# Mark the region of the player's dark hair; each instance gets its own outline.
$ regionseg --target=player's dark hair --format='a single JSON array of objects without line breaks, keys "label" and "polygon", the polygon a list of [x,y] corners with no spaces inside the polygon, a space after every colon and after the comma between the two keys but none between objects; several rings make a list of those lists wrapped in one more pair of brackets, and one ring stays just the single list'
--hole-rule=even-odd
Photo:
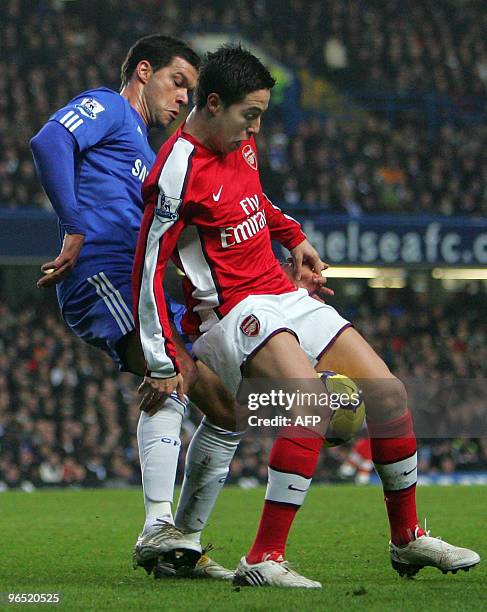
[{"label": "player's dark hair", "polygon": [[121,84],[123,88],[127,84],[139,62],[145,60],[150,63],[154,71],[169,65],[175,57],[179,57],[185,60],[197,69],[199,68],[201,61],[197,53],[190,48],[186,43],[178,39],[168,36],[158,34],[154,34],[138,39],[129,50],[121,68]]},{"label": "player's dark hair", "polygon": [[208,52],[201,65],[194,97],[197,108],[202,108],[206,105],[208,94],[217,93],[226,106],[242,101],[248,93],[263,89],[272,89],[275,84],[275,80],[258,58],[240,45],[225,45],[220,47],[214,52]]}]

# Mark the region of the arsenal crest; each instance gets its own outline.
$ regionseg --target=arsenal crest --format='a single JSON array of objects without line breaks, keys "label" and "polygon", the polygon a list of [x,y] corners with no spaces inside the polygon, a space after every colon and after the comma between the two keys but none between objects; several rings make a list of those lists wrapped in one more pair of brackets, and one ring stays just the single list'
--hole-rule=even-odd
[{"label": "arsenal crest", "polygon": [[257,158],[255,153],[250,144],[247,144],[244,148],[243,146],[242,153],[243,157],[252,169],[257,170]]},{"label": "arsenal crest", "polygon": [[255,315],[251,314],[246,317],[242,322],[240,326],[241,331],[247,336],[252,337],[257,336],[260,331],[260,323],[258,319]]}]

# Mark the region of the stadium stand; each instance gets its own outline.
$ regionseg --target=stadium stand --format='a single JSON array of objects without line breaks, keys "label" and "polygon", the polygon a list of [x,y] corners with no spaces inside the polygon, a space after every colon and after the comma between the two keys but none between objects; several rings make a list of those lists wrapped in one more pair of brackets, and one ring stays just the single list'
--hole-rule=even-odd
[{"label": "stadium stand", "polygon": [[[487,47],[482,35],[486,17],[478,1],[463,3],[463,11],[449,11],[449,2],[424,3],[411,1],[407,9],[400,3],[360,2],[356,0],[323,2],[296,0],[286,3],[245,0],[234,6],[215,0],[210,8],[203,1],[185,2],[127,2],[112,0],[103,4],[71,3],[40,1],[35,4],[21,0],[6,0],[0,27],[1,54],[0,69],[0,206],[11,208],[34,206],[50,208],[36,178],[27,142],[52,111],[82,89],[104,84],[117,88],[119,66],[127,46],[140,34],[157,30],[176,35],[223,31],[246,36],[293,70],[308,69],[340,87],[353,82],[353,90],[363,96],[395,92],[386,105],[389,110],[399,105],[402,93],[445,97],[458,108],[485,108],[487,77]],[[380,211],[478,215],[486,213],[487,165],[483,145],[487,128],[483,125],[467,125],[459,119],[435,122],[436,129],[426,129],[415,113],[402,113],[400,121],[390,122],[388,112],[372,112],[365,121],[354,123],[329,117],[309,117],[298,126],[297,133],[290,136],[276,114],[270,116],[261,145],[263,181],[270,197],[293,208],[345,211],[356,215]],[[302,30],[311,32],[304,41],[300,36]]]},{"label": "stadium stand", "polygon": [[[0,302],[0,488],[56,486],[102,486],[108,482],[112,486],[138,483],[140,479],[135,434],[138,415],[136,382],[131,375],[118,373],[113,363],[103,354],[82,344],[66,328],[51,303],[29,304],[15,310]],[[487,303],[466,293],[458,295],[451,303],[428,309],[426,301],[417,296],[408,300],[406,289],[402,296],[396,291],[379,300],[376,291],[348,312],[358,328],[384,356],[389,365],[404,379],[422,380],[426,373],[433,378],[446,381],[458,376],[481,380],[487,376],[487,325],[481,322]],[[449,430],[444,438],[431,435],[421,446],[419,465],[422,473],[449,473],[456,470],[487,470],[487,438],[455,437]],[[272,441],[251,432],[243,441],[231,468],[230,481],[248,487],[267,481],[267,457]],[[457,399],[441,405],[442,417],[434,422],[437,429],[443,422],[448,429],[447,415],[456,431],[481,431],[475,423],[484,416],[482,400],[463,392]],[[335,480],[337,467],[346,459],[349,445],[325,450],[316,476],[317,480],[326,481]],[[186,421],[183,443],[185,447],[199,417],[195,410]],[[459,304],[468,312],[468,317],[458,319]],[[181,466],[185,456],[181,453]]]}]

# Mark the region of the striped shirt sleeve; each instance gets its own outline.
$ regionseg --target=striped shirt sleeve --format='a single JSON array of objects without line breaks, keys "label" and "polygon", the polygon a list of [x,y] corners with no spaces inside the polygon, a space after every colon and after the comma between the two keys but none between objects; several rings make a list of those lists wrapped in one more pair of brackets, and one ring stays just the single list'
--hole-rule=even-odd
[{"label": "striped shirt sleeve", "polygon": [[157,196],[153,202],[146,206],[138,242],[134,270],[134,304],[139,333],[147,368],[147,375],[156,378],[169,378],[176,375],[179,371],[176,355],[176,348],[172,339],[163,287],[164,278],[168,261],[175,249],[178,237],[184,227],[184,222],[179,216],[191,167],[191,159],[194,146],[184,139],[177,140],[162,166],[157,185]]}]

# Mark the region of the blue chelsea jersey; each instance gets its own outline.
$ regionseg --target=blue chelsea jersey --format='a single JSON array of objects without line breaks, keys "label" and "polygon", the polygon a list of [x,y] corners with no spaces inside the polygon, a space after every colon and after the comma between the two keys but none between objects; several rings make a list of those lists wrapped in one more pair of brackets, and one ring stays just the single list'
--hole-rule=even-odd
[{"label": "blue chelsea jersey", "polygon": [[59,288],[60,298],[101,268],[131,269],[143,211],[141,191],[142,184],[154,161],[155,155],[147,140],[147,128],[141,117],[120,94],[107,88],[98,88],[83,92],[67,105],[52,115],[50,119],[63,125],[75,137],[79,150],[75,172],[75,184],[78,206],[86,232],[85,241],[76,266]]}]

